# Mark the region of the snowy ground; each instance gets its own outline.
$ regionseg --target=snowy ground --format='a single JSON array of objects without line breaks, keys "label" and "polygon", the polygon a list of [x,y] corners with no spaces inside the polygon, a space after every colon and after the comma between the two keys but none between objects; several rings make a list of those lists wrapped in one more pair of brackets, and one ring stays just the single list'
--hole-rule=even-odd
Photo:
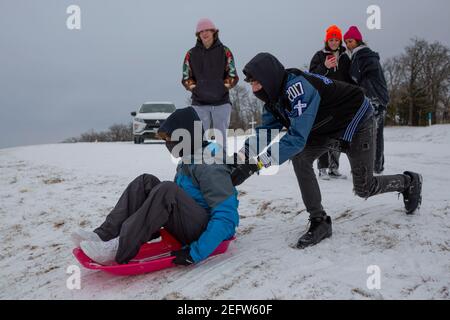
[{"label": "snowy ground", "polygon": [[[386,128],[386,174],[412,170],[424,175],[423,204],[420,212],[413,216],[404,215],[402,197],[395,194],[380,195],[365,201],[353,195],[351,180],[320,181],[324,205],[333,220],[333,237],[312,248],[297,250],[293,246],[307,226],[307,217],[291,164],[284,164],[276,176],[253,176],[240,188],[240,223],[235,240],[227,253],[211,258],[195,267],[179,267],[134,277],[118,277],[99,272],[82,269],[81,290],[70,290],[66,288],[67,267],[78,264],[71,254],[72,246],[68,235],[77,227],[94,228],[102,221],[128,183],[137,175],[147,172],[168,180],[172,179],[175,167],[162,145],[125,143],[59,144],[0,149],[0,299],[292,299],[449,299],[450,273],[450,125],[427,128]],[[377,265],[381,272],[381,290],[370,290],[366,284],[369,265]],[[344,155],[341,168],[349,176],[349,165]]]}]

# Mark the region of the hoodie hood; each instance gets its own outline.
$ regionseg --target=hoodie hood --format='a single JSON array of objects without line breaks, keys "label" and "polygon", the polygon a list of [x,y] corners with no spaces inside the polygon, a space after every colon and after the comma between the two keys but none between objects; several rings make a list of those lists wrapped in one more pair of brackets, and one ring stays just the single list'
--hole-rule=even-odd
[{"label": "hoodie hood", "polygon": [[[359,50],[353,52],[354,56],[355,55],[357,54],[358,58],[376,58],[374,59],[380,60],[380,57],[378,53],[374,51],[372,51],[369,47],[365,46],[361,46],[363,47]],[[357,47],[355,50],[358,49]]]},{"label": "hoodie hood", "polygon": [[218,37],[218,30],[214,35],[214,39],[212,45],[207,49],[206,48],[203,44],[202,39],[201,41],[200,37],[197,37],[196,45],[195,46],[204,50],[209,50],[210,50],[218,46],[222,45],[222,43]]},{"label": "hoodie hood", "polygon": [[[203,140],[204,132],[201,121],[194,108],[190,107],[185,108],[176,110],[163,122],[158,130],[158,134],[160,135],[164,134],[170,137],[170,142],[166,142],[166,146],[174,157],[181,157],[196,153],[196,149],[200,149],[209,143]],[[190,150],[183,149],[179,154],[174,154],[172,150],[176,144],[183,141],[184,138],[190,139]],[[182,129],[186,130],[185,132],[180,132],[180,136],[173,137],[173,133],[178,129]],[[185,136],[186,131],[189,136]]]},{"label": "hoodie hood", "polygon": [[278,100],[282,89],[286,74],[285,69],[278,59],[269,53],[260,53],[248,62],[244,68],[243,73],[249,78],[256,80],[261,83],[264,90],[268,96],[271,103],[276,103]]},{"label": "hoodie hood", "polygon": [[352,51],[347,50],[347,54],[348,54],[350,58],[356,58],[354,57],[361,58],[374,58],[378,60],[380,60],[380,57],[378,53],[374,51],[373,51],[368,47],[364,45],[360,45],[362,46],[359,46]]},{"label": "hoodie hood", "polygon": [[175,130],[180,129],[184,129],[188,131],[192,137],[195,133],[195,121],[201,121],[198,115],[193,107],[185,107],[187,108],[178,109],[175,111],[163,122],[158,130],[158,133],[165,133],[170,137]]}]

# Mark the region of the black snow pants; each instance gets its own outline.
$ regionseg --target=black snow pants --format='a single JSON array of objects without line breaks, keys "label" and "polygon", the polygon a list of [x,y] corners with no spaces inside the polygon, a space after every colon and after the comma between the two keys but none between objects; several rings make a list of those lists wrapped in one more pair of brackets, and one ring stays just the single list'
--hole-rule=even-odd
[{"label": "black snow pants", "polygon": [[[371,116],[360,125],[351,142],[345,149],[340,150],[346,153],[350,163],[353,180],[354,192],[359,196],[363,198],[368,198],[378,194],[390,192],[403,192],[409,185],[410,178],[403,174],[380,176],[373,176],[375,149],[375,136],[376,128],[374,118]],[[329,151],[331,145],[336,146],[336,140],[329,139],[329,141],[323,141],[319,144],[310,143],[298,154],[292,159],[294,169],[300,188],[304,204],[311,218],[320,217],[326,215],[321,202],[321,194],[318,182],[313,167],[313,162],[319,157]]]},{"label": "black snow pants", "polygon": [[173,182],[167,181],[161,182],[157,177],[147,174],[143,174],[131,182],[123,193],[116,205],[106,218],[105,222],[98,228],[94,230],[104,242],[119,237],[119,245],[115,260],[120,264],[127,263],[137,255],[141,245],[159,236],[159,230],[163,227],[184,245],[197,240],[206,228],[209,218],[209,213],[184,191]]}]

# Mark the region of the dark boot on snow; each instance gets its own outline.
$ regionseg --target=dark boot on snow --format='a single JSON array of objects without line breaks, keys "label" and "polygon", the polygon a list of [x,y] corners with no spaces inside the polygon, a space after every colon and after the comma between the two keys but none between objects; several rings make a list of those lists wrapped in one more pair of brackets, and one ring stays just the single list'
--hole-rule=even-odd
[{"label": "dark boot on snow", "polygon": [[417,173],[407,171],[403,173],[410,177],[410,182],[409,187],[405,189],[402,193],[404,198],[404,203],[407,214],[412,214],[420,207],[422,200],[422,184],[423,180],[421,175]]},{"label": "dark boot on snow", "polygon": [[332,233],[332,224],[330,216],[323,216],[325,217],[310,218],[310,226],[308,232],[303,235],[297,242],[297,248],[302,249],[316,244],[326,238],[331,237]]}]

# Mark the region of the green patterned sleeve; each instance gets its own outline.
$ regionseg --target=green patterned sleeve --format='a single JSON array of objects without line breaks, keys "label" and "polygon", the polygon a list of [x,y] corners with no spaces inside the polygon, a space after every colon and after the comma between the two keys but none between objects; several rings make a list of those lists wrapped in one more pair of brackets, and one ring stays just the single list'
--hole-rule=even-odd
[{"label": "green patterned sleeve", "polygon": [[228,47],[223,47],[225,48],[226,62],[226,77],[225,82],[229,84],[231,88],[235,86],[237,83],[239,79],[236,68],[235,64],[235,60],[231,51]]},{"label": "green patterned sleeve", "polygon": [[190,64],[190,56],[191,52],[189,50],[186,54],[186,55],[183,62],[182,73],[182,83],[184,87],[188,90],[190,85],[195,84],[195,80],[193,79],[192,72]]}]

